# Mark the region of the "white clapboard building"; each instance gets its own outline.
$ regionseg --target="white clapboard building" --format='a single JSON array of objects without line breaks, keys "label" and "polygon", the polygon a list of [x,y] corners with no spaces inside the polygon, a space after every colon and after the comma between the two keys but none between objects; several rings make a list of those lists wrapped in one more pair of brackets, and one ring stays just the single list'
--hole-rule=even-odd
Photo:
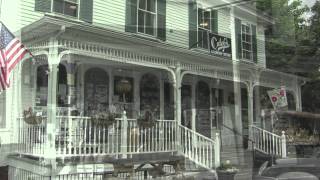
[{"label": "white clapboard building", "polygon": [[[293,109],[301,110],[300,88],[305,80],[296,76],[279,72],[266,68],[264,27],[273,23],[272,19],[256,11],[254,3],[231,0],[71,0],[4,0],[1,6],[1,20],[17,36],[33,55],[33,59],[26,59],[16,67],[11,75],[11,87],[0,95],[0,127],[1,143],[0,166],[8,167],[8,179],[102,179],[113,175],[119,178],[127,176],[143,178],[182,171],[189,168],[207,169],[213,172],[223,161],[229,159],[236,164],[244,163],[246,152],[254,147],[263,152],[285,157],[285,150],[282,137],[262,130],[269,124],[261,119],[261,111],[264,107],[261,98],[268,95],[261,87],[272,89],[284,86],[293,99]],[[252,127],[254,127],[255,139],[260,140],[258,144],[252,144]],[[118,114],[114,120],[107,113],[111,111]]]}]

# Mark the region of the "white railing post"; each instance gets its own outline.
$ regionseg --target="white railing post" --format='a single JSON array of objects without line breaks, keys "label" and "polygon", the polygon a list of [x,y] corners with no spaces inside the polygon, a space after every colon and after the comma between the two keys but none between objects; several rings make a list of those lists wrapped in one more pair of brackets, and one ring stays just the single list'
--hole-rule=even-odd
[{"label": "white railing post", "polygon": [[126,113],[126,111],[123,111],[122,119],[121,134],[121,150],[122,158],[127,158],[127,137],[128,123]]},{"label": "white railing post", "polygon": [[282,158],[286,158],[287,157],[286,146],[286,138],[285,131],[282,131],[281,141],[282,147],[282,152],[281,150]]},{"label": "white railing post", "polygon": [[221,167],[220,166],[220,138],[219,133],[216,133],[216,135],[214,143],[214,162],[215,168]]}]

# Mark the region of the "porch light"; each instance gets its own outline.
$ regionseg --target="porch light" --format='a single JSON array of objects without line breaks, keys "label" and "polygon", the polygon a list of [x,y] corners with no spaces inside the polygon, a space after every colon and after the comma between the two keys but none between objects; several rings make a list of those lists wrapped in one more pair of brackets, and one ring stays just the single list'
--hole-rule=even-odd
[{"label": "porch light", "polygon": [[119,94],[123,94],[128,93],[131,91],[132,87],[130,83],[127,79],[124,78],[118,82],[116,86],[116,89]]}]

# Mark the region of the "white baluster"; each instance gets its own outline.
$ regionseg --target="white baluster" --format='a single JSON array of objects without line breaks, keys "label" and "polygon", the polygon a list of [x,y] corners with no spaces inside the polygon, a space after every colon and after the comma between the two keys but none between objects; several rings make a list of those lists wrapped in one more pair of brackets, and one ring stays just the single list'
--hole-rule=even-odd
[{"label": "white baluster", "polygon": [[282,145],[282,153],[281,151],[282,155],[282,158],[286,158],[287,157],[286,146],[286,138],[285,131],[282,131],[281,139]]}]

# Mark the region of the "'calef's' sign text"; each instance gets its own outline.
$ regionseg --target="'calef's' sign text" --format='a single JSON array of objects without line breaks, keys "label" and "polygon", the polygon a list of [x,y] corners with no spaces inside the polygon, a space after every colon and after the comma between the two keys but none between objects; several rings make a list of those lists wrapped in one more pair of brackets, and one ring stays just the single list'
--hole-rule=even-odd
[{"label": "'calef's' sign text", "polygon": [[231,47],[231,39],[229,38],[214,34],[210,33],[210,37],[209,35],[210,41],[210,53],[221,56],[231,58],[232,54]]}]

